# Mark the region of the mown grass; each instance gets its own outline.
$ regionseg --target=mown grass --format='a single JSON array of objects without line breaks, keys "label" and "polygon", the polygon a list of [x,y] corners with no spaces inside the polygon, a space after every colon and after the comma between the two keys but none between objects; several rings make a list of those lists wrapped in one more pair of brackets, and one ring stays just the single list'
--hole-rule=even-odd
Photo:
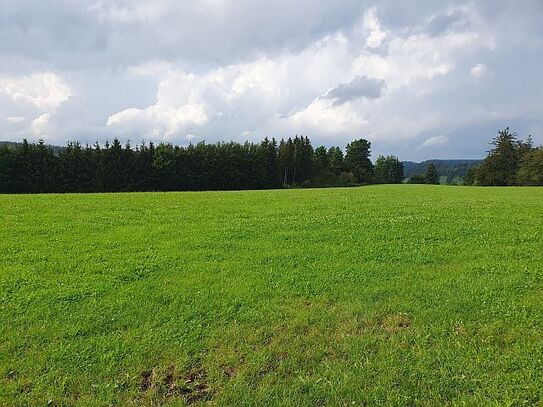
[{"label": "mown grass", "polygon": [[364,188],[251,192],[0,196],[0,406],[205,405],[279,405],[283,406],[352,405],[543,405],[543,188],[477,188],[426,186],[376,186]]}]

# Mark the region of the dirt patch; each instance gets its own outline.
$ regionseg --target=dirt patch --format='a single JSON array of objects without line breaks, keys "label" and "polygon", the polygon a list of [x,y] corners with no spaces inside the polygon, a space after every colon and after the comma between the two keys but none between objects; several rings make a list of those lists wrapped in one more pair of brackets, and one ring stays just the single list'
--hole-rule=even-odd
[{"label": "dirt patch", "polygon": [[18,375],[18,372],[15,370],[11,370],[7,372],[6,371],[4,378],[9,381],[13,381],[17,379]]},{"label": "dirt patch", "polygon": [[167,370],[164,380],[164,384],[167,389],[167,396],[170,397],[174,395],[176,390],[177,384],[176,386],[175,368],[176,367],[172,366]]},{"label": "dirt patch", "polygon": [[277,370],[279,366],[279,364],[277,360],[271,360],[266,363],[259,369],[257,373],[258,377],[260,380],[264,378],[267,375]]},{"label": "dirt patch", "polygon": [[465,328],[462,323],[456,323],[454,327],[454,334],[458,336],[464,336],[468,333],[467,332]]},{"label": "dirt patch", "polygon": [[409,329],[411,326],[411,319],[407,313],[398,313],[394,314],[391,314],[385,317],[382,321],[380,325],[382,329],[389,333],[397,333]]},{"label": "dirt patch", "polygon": [[183,379],[184,381],[183,385],[179,389],[179,391],[183,396],[187,405],[190,405],[198,402],[211,400],[212,396],[207,380],[207,372],[202,368],[197,368],[185,374]]},{"label": "dirt patch", "polygon": [[237,374],[237,372],[235,368],[231,366],[226,365],[221,367],[221,371],[223,376],[229,379],[235,377]]},{"label": "dirt patch", "polygon": [[160,370],[156,368],[150,370],[146,370],[141,373],[141,377],[140,390],[144,399],[150,398],[160,405],[172,398],[178,397],[182,397],[187,405],[190,405],[198,402],[211,400],[212,394],[209,386],[207,382],[207,375],[205,369],[200,367],[192,369],[182,374],[177,374],[175,366],[171,366],[166,369]]},{"label": "dirt patch", "polygon": [[152,388],[154,385],[155,380],[156,376],[156,371],[157,370],[153,369],[151,370],[143,371],[141,375],[143,377],[142,378],[140,386],[140,391],[145,392]]}]

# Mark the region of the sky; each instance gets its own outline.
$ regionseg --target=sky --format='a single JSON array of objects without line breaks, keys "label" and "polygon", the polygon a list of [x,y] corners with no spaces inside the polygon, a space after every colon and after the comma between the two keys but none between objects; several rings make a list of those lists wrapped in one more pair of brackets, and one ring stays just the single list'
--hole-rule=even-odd
[{"label": "sky", "polygon": [[531,134],[537,144],[543,143],[543,0],[415,1],[385,0],[0,0],[0,139],[15,141],[44,139],[47,143],[59,145],[76,140],[84,143],[117,138],[137,144],[143,140],[184,145],[201,141],[259,141],[266,136],[280,139],[299,134],[310,137],[314,145],[344,145],[353,139],[366,138],[372,142],[374,157],[378,154],[394,154],[407,161],[435,158],[483,158],[495,133],[508,125],[522,137]]}]

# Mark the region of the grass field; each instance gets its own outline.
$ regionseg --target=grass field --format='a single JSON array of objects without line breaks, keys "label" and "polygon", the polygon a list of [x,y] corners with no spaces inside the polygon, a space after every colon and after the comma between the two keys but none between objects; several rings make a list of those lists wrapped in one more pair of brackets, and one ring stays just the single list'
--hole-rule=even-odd
[{"label": "grass field", "polygon": [[0,406],[84,406],[279,405],[283,406],[352,405],[543,405],[543,188],[478,188],[427,186],[377,186],[364,188],[251,192],[0,196]]}]

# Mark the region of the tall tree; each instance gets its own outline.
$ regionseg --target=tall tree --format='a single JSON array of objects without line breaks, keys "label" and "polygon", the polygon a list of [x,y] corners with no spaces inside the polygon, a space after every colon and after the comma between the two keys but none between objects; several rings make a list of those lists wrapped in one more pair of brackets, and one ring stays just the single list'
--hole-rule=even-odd
[{"label": "tall tree", "polygon": [[154,181],[152,176],[153,172],[154,146],[152,142],[148,147],[143,141],[139,146],[136,147],[132,174],[133,178],[132,183],[132,190],[137,191],[148,191],[153,190]]},{"label": "tall tree", "polygon": [[516,133],[511,132],[509,128],[504,129],[506,130],[499,131],[497,137],[494,138],[491,144],[494,146],[489,153],[487,157],[479,167],[476,176],[476,182],[481,185],[489,185],[500,186],[517,185],[517,180],[516,175],[520,165],[523,155],[530,151],[532,147],[531,138],[526,142],[519,141]]},{"label": "tall tree", "polygon": [[424,175],[425,182],[428,184],[440,184],[440,179],[436,168],[434,164],[431,162],[428,166]]},{"label": "tall tree", "polygon": [[15,149],[11,148],[6,145],[0,145],[0,193],[9,193],[16,192],[14,184],[16,165],[16,158]]},{"label": "tall tree", "polygon": [[397,184],[402,182],[404,178],[404,169],[403,164],[397,157],[393,156],[385,156],[380,155],[376,161],[374,172],[375,182],[382,184]]},{"label": "tall tree", "polygon": [[59,179],[60,189],[65,192],[90,192],[96,190],[96,163],[92,156],[97,152],[89,148],[83,150],[79,142],[70,142],[67,146],[59,152]]},{"label": "tall tree", "polygon": [[265,163],[266,175],[266,179],[265,184],[267,188],[278,188],[281,184],[281,179],[278,156],[277,148],[277,142],[274,137],[271,141],[266,137],[262,143],[261,147],[263,151],[263,159]]},{"label": "tall tree", "polygon": [[338,146],[332,146],[328,151],[328,158],[330,169],[335,175],[339,175],[344,171],[345,167],[345,163],[343,151]]},{"label": "tall tree", "polygon": [[171,191],[176,190],[177,179],[176,174],[176,154],[173,145],[169,144],[159,144],[154,152],[152,165],[153,171],[153,178],[155,182],[155,190],[164,191]]},{"label": "tall tree", "polygon": [[280,165],[280,169],[282,177],[282,184],[285,186],[292,184],[292,181],[295,175],[295,154],[294,143],[290,137],[287,141],[281,140],[279,145],[278,156]]},{"label": "tall tree", "polygon": [[313,168],[314,164],[313,160],[314,152],[312,145],[307,137],[299,137],[297,136],[294,141],[295,147],[295,176],[293,180],[295,184],[296,183],[300,184],[312,178],[313,172]]},{"label": "tall tree", "polygon": [[35,193],[39,192],[37,187],[36,174],[32,160],[32,151],[34,147],[24,138],[22,145],[16,150],[15,159],[16,164],[14,174],[13,185],[14,183],[14,192],[21,193]]},{"label": "tall tree", "polygon": [[328,171],[329,169],[329,158],[327,152],[327,150],[325,146],[320,146],[315,149],[314,154],[315,169],[317,172]]},{"label": "tall tree", "polygon": [[354,141],[347,145],[346,149],[345,164],[348,170],[353,173],[357,182],[361,184],[368,184],[372,182],[373,176],[373,165],[370,159],[371,153],[371,144],[368,140],[362,139]]},{"label": "tall tree", "polygon": [[463,180],[464,185],[470,186],[475,184],[476,180],[476,176],[478,168],[478,166],[469,167]]},{"label": "tall tree", "polygon": [[517,174],[517,180],[520,185],[529,186],[543,186],[543,147],[535,148],[523,155]]}]

